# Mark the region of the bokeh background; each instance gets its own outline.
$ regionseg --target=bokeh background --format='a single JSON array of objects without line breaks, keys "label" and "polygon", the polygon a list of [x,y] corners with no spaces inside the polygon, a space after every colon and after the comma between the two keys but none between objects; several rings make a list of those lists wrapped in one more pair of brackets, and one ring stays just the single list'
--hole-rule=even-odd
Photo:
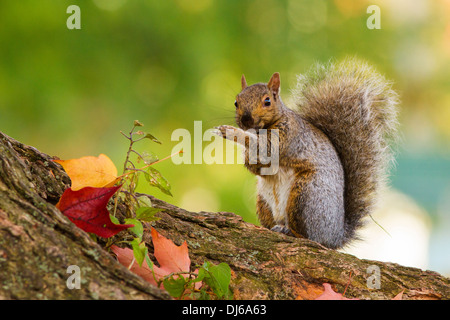
[{"label": "bokeh background", "polygon": [[[164,157],[170,154],[177,141],[171,141],[171,133],[179,127],[193,132],[194,120],[202,121],[203,130],[222,124],[233,124],[234,99],[240,88],[240,77],[244,72],[249,83],[266,82],[274,71],[281,72],[283,100],[289,101],[289,90],[295,86],[295,75],[304,72],[314,63],[356,55],[369,61],[395,83],[395,88],[401,95],[401,130],[402,136],[390,182],[391,187],[384,195],[374,218],[386,231],[371,221],[363,234],[365,241],[355,243],[348,251],[361,257],[401,263],[450,275],[450,0],[397,0],[393,1],[315,0],[164,0],[70,0],[0,0],[0,130],[16,139],[62,159],[78,158],[87,155],[107,154],[121,169],[128,145],[119,132],[129,131],[135,118],[145,124],[144,128],[164,143],[141,142],[137,149]],[[140,190],[193,211],[230,211],[239,214],[247,221],[256,223],[255,208],[255,178],[240,165],[175,164],[169,160],[155,165],[172,184],[173,198],[141,183]],[[73,3],[81,8],[81,30],[68,30],[66,8]],[[371,30],[366,27],[368,5],[374,4],[381,8],[381,30]]]}]

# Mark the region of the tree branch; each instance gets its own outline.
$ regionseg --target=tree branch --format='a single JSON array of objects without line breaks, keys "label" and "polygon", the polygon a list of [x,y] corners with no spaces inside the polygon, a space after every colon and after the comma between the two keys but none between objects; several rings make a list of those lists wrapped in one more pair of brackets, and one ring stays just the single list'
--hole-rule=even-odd
[{"label": "tree branch", "polygon": [[[0,133],[0,284],[0,299],[170,299],[167,293],[149,284],[119,264],[110,253],[73,224],[54,206],[65,189],[71,184],[61,166],[51,161],[51,157]],[[151,224],[162,234],[179,245],[186,240],[193,265],[201,265],[206,259],[215,263],[227,262],[232,270],[231,288],[235,299],[314,299],[323,292],[323,283],[330,283],[336,292],[344,293],[347,298],[372,299],[391,299],[404,290],[403,299],[450,299],[450,280],[435,272],[406,267],[396,264],[365,260],[327,248],[306,239],[297,239],[247,223],[233,213],[190,212],[149,196],[154,207],[164,209],[157,214],[161,219]],[[78,265],[81,270],[81,289],[69,289],[66,283],[69,276],[66,269],[70,265]],[[380,269],[380,289],[370,289],[367,284],[373,274],[367,270],[371,265]],[[149,232],[144,235],[151,256],[153,251]]]}]

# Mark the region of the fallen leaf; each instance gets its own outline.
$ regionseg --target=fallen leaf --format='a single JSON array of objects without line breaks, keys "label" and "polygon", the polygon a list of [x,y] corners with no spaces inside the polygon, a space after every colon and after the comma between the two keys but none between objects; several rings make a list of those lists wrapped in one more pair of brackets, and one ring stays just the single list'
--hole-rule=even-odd
[{"label": "fallen leaf", "polygon": [[151,232],[152,240],[154,247],[154,255],[161,267],[155,267],[155,273],[157,269],[159,274],[167,275],[174,272],[189,271],[191,262],[188,253],[188,249],[186,241],[180,246],[175,245],[172,241],[159,234],[154,228],[151,228]]},{"label": "fallen leaf", "polygon": [[136,263],[132,263],[134,259],[133,250],[126,248],[120,248],[114,245],[110,249],[115,253],[120,263],[129,269],[134,273],[140,276],[152,284],[157,285],[156,281],[172,273],[181,272],[189,272],[191,262],[188,254],[188,250],[186,241],[180,246],[175,245],[172,241],[159,234],[154,228],[151,228],[151,232],[154,249],[154,255],[160,266],[153,265],[154,276],[151,269],[146,263],[140,266]]},{"label": "fallen leaf", "polygon": [[318,297],[314,300],[360,300],[356,298],[351,299],[347,298],[346,298],[341,294],[340,293],[336,293],[332,288],[330,284],[327,283],[323,283],[324,289],[325,289],[323,293]]},{"label": "fallen leaf", "polygon": [[404,290],[403,290],[395,296],[392,300],[403,300],[403,296]]},{"label": "fallen leaf", "polygon": [[109,200],[120,187],[102,188],[86,187],[80,190],[75,191],[70,188],[64,192],[57,206],[63,214],[67,216],[73,223],[86,232],[91,232],[101,237],[108,238],[127,228],[134,227],[131,224],[127,225],[114,224],[111,220],[106,206]]},{"label": "fallen leaf", "polygon": [[126,248],[121,248],[113,244],[111,247],[112,252],[116,255],[119,262],[124,266],[128,268],[132,272],[143,278],[143,279],[156,286],[157,284],[154,277],[153,278],[153,273],[149,266],[144,262],[141,267],[135,260],[134,257],[133,250]]},{"label": "fallen leaf", "polygon": [[113,162],[105,154],[100,154],[98,157],[88,156],[77,159],[63,160],[52,160],[60,164],[61,164],[66,172],[69,176],[72,182],[71,190],[76,191],[86,187],[95,187],[99,188],[108,187],[112,187],[119,179],[117,176],[117,169]]},{"label": "fallen leaf", "polygon": [[[318,297],[314,300],[360,300],[356,298],[348,299],[350,298],[345,298],[342,294],[338,293],[337,293],[332,289],[331,285],[327,283],[323,283],[324,289],[325,289],[323,293]],[[395,296],[392,300],[402,300],[404,290],[403,290]]]},{"label": "fallen leaf", "polygon": [[313,300],[317,297],[324,292],[323,289],[322,285],[317,284],[313,283],[308,283],[307,281],[303,280],[298,284],[298,286],[293,287],[297,295],[295,299],[298,300]]}]

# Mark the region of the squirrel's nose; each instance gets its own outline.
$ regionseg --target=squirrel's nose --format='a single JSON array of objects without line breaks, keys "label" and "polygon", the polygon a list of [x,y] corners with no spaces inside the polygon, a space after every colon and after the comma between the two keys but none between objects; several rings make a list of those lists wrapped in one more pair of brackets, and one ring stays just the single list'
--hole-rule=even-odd
[{"label": "squirrel's nose", "polygon": [[245,112],[241,118],[241,122],[245,127],[250,128],[253,126],[254,122],[252,117],[250,113],[249,112]]}]

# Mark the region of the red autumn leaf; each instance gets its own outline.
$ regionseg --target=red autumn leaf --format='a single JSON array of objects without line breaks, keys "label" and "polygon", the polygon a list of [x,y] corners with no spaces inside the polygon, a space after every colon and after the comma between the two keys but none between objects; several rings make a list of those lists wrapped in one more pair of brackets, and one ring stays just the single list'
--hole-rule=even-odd
[{"label": "red autumn leaf", "polygon": [[75,224],[84,231],[93,233],[101,237],[107,238],[113,236],[119,232],[134,225],[116,225],[110,220],[109,213],[106,207],[109,200],[119,187],[103,188],[86,187],[77,191],[74,191],[70,188],[64,192],[59,202],[58,207],[64,215],[65,215]]}]

